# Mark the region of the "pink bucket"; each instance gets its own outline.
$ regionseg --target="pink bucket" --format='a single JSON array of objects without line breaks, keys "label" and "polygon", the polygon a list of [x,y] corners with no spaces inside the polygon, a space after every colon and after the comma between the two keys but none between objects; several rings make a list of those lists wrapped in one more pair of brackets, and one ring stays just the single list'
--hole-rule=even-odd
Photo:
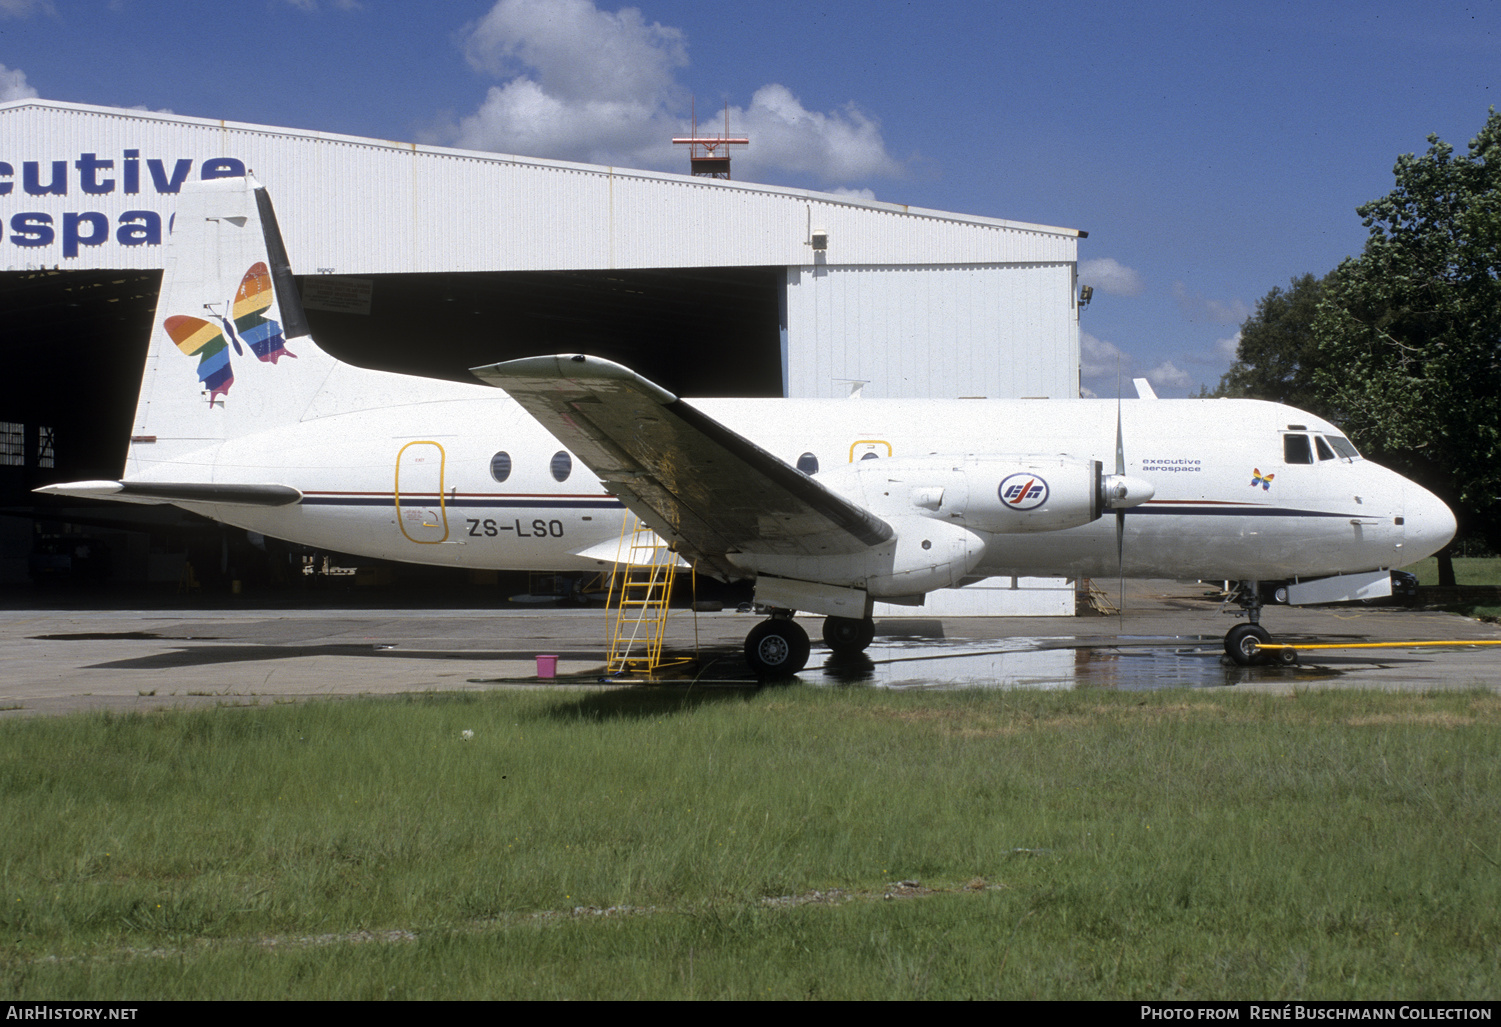
[{"label": "pink bucket", "polygon": [[557,655],[540,655],[536,656],[537,677],[543,679],[555,679],[558,659]]}]

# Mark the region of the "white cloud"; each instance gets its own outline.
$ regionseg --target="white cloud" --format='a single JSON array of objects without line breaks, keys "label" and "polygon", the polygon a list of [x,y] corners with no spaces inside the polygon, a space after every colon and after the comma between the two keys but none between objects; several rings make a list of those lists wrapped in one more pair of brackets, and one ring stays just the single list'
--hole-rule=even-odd
[{"label": "white cloud", "polygon": [[[287,4],[309,13],[316,13],[320,8],[320,0],[284,0]],[[362,9],[362,3],[358,0],[330,0],[330,5],[339,10],[350,11]]]},{"label": "white cloud", "polygon": [[42,14],[55,16],[57,12],[51,0],[0,0],[0,18],[24,18],[34,14]]},{"label": "white cloud", "polygon": [[1214,345],[1216,353],[1222,360],[1233,363],[1238,357],[1238,351],[1241,340],[1241,332],[1237,331],[1234,335],[1216,341]]},{"label": "white cloud", "polygon": [[874,201],[876,197],[874,191],[868,188],[855,188],[837,187],[826,191],[834,195],[857,200],[865,200]]},{"label": "white cloud", "polygon": [[748,177],[781,171],[812,175],[827,182],[876,177],[898,177],[903,166],[886,152],[878,123],[850,102],[840,111],[825,113],[808,111],[787,87],[774,83],[759,87],[746,109],[730,107],[730,125],[740,125],[751,142],[735,159]]},{"label": "white cloud", "polygon": [[1081,351],[1081,377],[1095,379],[1114,378],[1119,370],[1122,375],[1131,368],[1131,359],[1114,344],[1100,339],[1086,332],[1080,332]]},{"label": "white cloud", "polygon": [[1145,286],[1141,275],[1133,269],[1125,266],[1112,258],[1099,258],[1079,262],[1078,273],[1081,284],[1093,286],[1108,294],[1128,297],[1140,295]]},{"label": "white cloud", "polygon": [[473,67],[501,78],[520,75],[525,68],[535,72],[538,86],[548,95],[570,103],[624,102],[632,104],[661,102],[676,88],[672,71],[688,64],[684,37],[680,30],[646,23],[639,9],[625,8],[614,14],[598,10],[590,0],[500,0],[473,29],[465,43],[465,53]]},{"label": "white cloud", "polygon": [[1237,299],[1227,302],[1206,297],[1199,293],[1191,293],[1181,280],[1173,283],[1173,295],[1185,317],[1191,322],[1206,321],[1225,324],[1238,324],[1244,322],[1251,314],[1251,307]]},{"label": "white cloud", "polygon": [[664,168],[672,151],[671,137],[678,133],[678,125],[657,103],[622,101],[570,101],[547,92],[537,81],[520,77],[502,86],[492,87],[477,112],[461,120],[451,141],[460,147],[601,164]]},{"label": "white cloud", "polygon": [[0,102],[33,98],[38,95],[36,90],[27,84],[25,73],[18,69],[9,69],[4,64],[0,64]]},{"label": "white cloud", "polygon": [[1193,381],[1187,373],[1179,369],[1170,361],[1165,361],[1149,371],[1146,376],[1153,385],[1166,388],[1185,389],[1192,385]]},{"label": "white cloud", "polygon": [[1086,332],[1080,331],[1080,395],[1086,398],[1113,397],[1123,388],[1130,389],[1129,381],[1132,376],[1133,358],[1113,343],[1098,338]]},{"label": "white cloud", "polygon": [[[688,155],[670,139],[691,133],[690,95],[677,81],[676,72],[688,64],[686,38],[679,29],[646,22],[639,10],[600,11],[591,0],[501,0],[469,30],[463,46],[472,67],[507,81],[491,88],[476,112],[436,131],[437,138],[461,147],[585,162],[684,171]],[[807,110],[789,88],[775,83],[758,88],[747,106],[728,108],[731,134],[749,136],[751,144],[732,153],[737,179],[792,172],[830,183],[901,174],[904,167],[887,153],[877,122],[852,104],[828,113]],[[701,131],[716,135],[721,113],[715,110]]]}]

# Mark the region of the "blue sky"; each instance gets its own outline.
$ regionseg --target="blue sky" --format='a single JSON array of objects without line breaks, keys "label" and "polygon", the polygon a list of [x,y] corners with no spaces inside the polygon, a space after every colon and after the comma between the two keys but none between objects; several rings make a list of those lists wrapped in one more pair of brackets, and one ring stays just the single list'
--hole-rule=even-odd
[{"label": "blue sky", "polygon": [[628,8],[603,0],[240,0],[235,4],[105,0],[0,0],[0,100],[28,96],[570,159],[683,171],[686,158],[667,141],[685,129],[692,101],[716,129],[728,102],[732,131],[753,141],[735,160],[736,179],[865,193],[883,201],[1088,230],[1080,246],[1081,275],[1096,291],[1082,318],[1085,386],[1114,395],[1118,354],[1125,377],[1148,376],[1164,397],[1215,384],[1230,362],[1238,326],[1268,290],[1306,272],[1323,273],[1360,248],[1366,234],[1353,208],[1390,191],[1396,156],[1426,150],[1429,132],[1463,148],[1484,122],[1501,84],[1501,4],[1430,2],[1019,3],[640,0]]}]

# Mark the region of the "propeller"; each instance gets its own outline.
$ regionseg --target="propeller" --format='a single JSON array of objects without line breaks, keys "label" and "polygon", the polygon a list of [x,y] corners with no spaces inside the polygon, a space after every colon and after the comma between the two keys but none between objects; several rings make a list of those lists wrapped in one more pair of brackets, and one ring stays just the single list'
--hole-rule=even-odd
[{"label": "propeller", "polygon": [[[1121,626],[1118,630],[1123,630],[1124,598],[1124,567],[1123,563],[1125,516],[1125,507],[1118,507],[1115,511],[1117,554],[1118,584],[1119,588],[1118,615]],[[1117,411],[1115,462],[1115,477],[1123,481],[1125,477],[1125,467],[1122,422],[1122,401],[1118,369]]]},{"label": "propeller", "polygon": [[1126,475],[1123,436],[1123,413],[1119,374],[1118,370],[1116,441],[1114,474],[1106,477],[1102,483],[1104,506],[1115,511],[1119,596],[1118,613],[1123,619],[1124,599],[1124,535],[1126,510],[1150,500],[1156,491],[1150,482]]}]

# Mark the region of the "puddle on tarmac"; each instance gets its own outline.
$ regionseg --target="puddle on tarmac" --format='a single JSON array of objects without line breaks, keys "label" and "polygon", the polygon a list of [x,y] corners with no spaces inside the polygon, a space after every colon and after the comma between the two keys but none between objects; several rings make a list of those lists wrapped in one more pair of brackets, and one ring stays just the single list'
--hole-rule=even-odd
[{"label": "puddle on tarmac", "polygon": [[1004,688],[1068,689],[1085,687],[1137,690],[1231,686],[1255,681],[1319,679],[1337,676],[1340,672],[1317,666],[1274,667],[1236,665],[1225,656],[1221,636],[1194,636],[1150,638],[1123,636],[1115,644],[1085,643],[1071,637],[980,640],[882,637],[855,659],[837,659],[819,647],[798,679],[809,684],[854,684],[899,689]]},{"label": "puddle on tarmac", "polygon": [[43,634],[28,637],[32,640],[63,641],[129,641],[133,640],[156,641],[220,641],[220,636],[185,634],[167,634],[145,631],[123,631],[121,632],[82,632]]}]

